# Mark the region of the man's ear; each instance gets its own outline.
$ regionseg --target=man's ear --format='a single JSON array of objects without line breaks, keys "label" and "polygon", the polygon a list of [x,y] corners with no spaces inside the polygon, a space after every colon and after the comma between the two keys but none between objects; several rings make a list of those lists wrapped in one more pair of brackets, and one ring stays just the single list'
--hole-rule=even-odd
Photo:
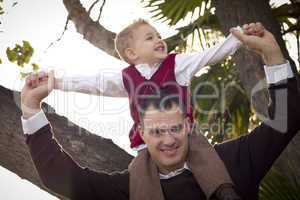
[{"label": "man's ear", "polygon": [[138,59],[138,56],[134,49],[130,48],[126,48],[124,51],[124,52],[126,56],[130,61],[134,61]]},{"label": "man's ear", "polygon": [[189,135],[190,131],[191,132],[192,125],[191,120],[189,117],[185,117],[184,122],[185,129]]},{"label": "man's ear", "polygon": [[139,124],[137,128],[140,135],[143,140],[144,140],[144,130],[142,126],[142,125]]}]

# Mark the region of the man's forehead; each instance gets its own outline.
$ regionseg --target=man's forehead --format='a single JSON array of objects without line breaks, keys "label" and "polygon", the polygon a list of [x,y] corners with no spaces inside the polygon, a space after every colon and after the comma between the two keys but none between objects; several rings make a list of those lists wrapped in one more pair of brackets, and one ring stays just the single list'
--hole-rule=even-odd
[{"label": "man's forehead", "polygon": [[183,115],[181,111],[178,107],[173,107],[167,110],[159,110],[154,108],[149,107],[145,113],[145,115],[143,119],[143,123],[144,125],[155,126],[164,126],[177,125],[177,124],[182,122],[183,118]]},{"label": "man's forehead", "polygon": [[163,122],[157,122],[149,123],[145,123],[143,127],[145,130],[156,129],[169,129],[173,127],[176,127],[182,125],[182,121],[178,122],[172,122],[174,123],[170,122],[167,123]]}]

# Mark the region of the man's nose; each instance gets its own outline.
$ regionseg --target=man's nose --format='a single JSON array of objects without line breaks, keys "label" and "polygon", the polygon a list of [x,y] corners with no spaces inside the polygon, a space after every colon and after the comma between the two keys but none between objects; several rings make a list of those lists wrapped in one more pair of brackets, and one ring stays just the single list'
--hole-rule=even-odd
[{"label": "man's nose", "polygon": [[176,141],[174,136],[172,134],[166,133],[168,134],[163,134],[163,138],[161,139],[163,139],[163,143],[166,145],[173,145],[175,142]]}]

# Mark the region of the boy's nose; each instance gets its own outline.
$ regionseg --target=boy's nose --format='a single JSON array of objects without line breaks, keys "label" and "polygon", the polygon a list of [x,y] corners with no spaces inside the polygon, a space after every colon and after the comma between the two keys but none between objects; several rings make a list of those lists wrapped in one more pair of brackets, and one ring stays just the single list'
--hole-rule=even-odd
[{"label": "boy's nose", "polygon": [[158,37],[157,37],[156,41],[159,42],[163,42],[163,39]]}]

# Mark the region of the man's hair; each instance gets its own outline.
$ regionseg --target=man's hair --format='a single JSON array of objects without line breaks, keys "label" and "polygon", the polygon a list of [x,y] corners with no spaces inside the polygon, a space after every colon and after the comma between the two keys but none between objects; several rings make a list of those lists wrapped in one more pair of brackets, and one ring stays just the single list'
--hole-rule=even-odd
[{"label": "man's hair", "polygon": [[132,23],[126,27],[121,31],[118,33],[115,39],[115,48],[117,52],[122,59],[130,64],[131,64],[125,53],[125,49],[129,47],[134,43],[134,38],[133,31],[142,25],[150,25],[146,20],[142,19],[137,19],[139,20],[136,20]]},{"label": "man's hair", "polygon": [[138,102],[138,104],[137,108],[139,113],[140,121],[141,123],[143,119],[148,108],[152,106],[156,109],[160,111],[170,110],[171,109],[175,106],[177,106],[180,110],[182,112],[183,116],[186,116],[186,106],[182,100],[182,98],[177,94],[179,93],[173,93],[169,91],[167,90],[169,89],[160,89],[154,94],[148,95],[143,99]]}]

